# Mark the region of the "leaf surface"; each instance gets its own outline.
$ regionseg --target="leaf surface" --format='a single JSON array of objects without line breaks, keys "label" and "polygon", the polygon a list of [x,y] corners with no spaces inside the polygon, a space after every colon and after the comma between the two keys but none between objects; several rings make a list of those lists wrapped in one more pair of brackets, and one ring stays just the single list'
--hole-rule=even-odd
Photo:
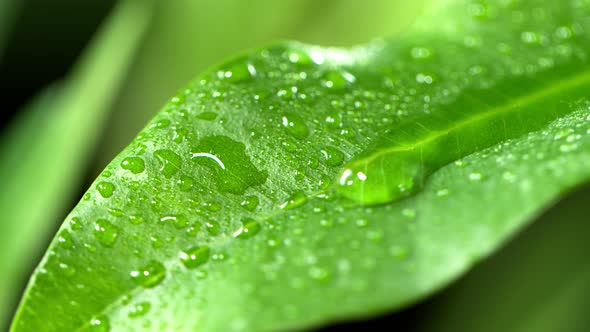
[{"label": "leaf surface", "polygon": [[[403,36],[350,49],[329,49],[292,43],[281,44],[243,54],[205,73],[177,94],[100,176],[68,218],[32,279],[14,323],[13,330],[178,330],[271,330],[308,327],[336,320],[364,317],[406,306],[445,286],[504,242],[542,210],[590,176],[589,101],[585,92],[589,86],[589,3],[577,1],[443,1]],[[342,172],[354,161],[401,142],[426,142],[420,138],[451,136],[459,148],[451,150],[449,144],[417,144],[434,151],[408,167],[429,167],[413,194],[377,202],[362,200],[380,190],[368,181],[361,196],[350,197],[338,187]],[[375,167],[385,179],[396,178],[397,167]],[[488,110],[502,110],[506,117],[478,117]],[[404,140],[386,140],[391,133],[399,133]]]}]

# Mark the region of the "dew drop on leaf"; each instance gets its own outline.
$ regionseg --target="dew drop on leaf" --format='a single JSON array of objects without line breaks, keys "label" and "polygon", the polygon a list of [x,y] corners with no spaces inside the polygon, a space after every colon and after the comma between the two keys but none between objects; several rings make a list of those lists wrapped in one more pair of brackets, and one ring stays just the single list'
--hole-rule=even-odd
[{"label": "dew drop on leaf", "polygon": [[309,129],[302,118],[298,115],[294,113],[288,113],[281,117],[281,122],[282,126],[286,129],[287,133],[298,139],[302,139],[306,138],[309,134]]},{"label": "dew drop on leaf", "polygon": [[240,202],[240,206],[249,211],[254,211],[258,205],[259,204],[259,200],[258,196],[252,195],[248,195],[250,196],[245,196],[243,200]]},{"label": "dew drop on leaf", "polygon": [[127,157],[121,162],[121,166],[122,168],[131,172],[134,174],[138,174],[144,171],[145,169],[145,164],[142,158],[138,157]]},{"label": "dew drop on leaf", "polygon": [[292,195],[288,197],[286,201],[280,205],[280,208],[284,210],[288,210],[296,208],[306,203],[308,198],[303,191],[299,190],[295,191]]},{"label": "dew drop on leaf", "polygon": [[103,198],[108,198],[112,196],[115,190],[115,186],[112,183],[108,182],[101,182],[97,184],[97,189]]},{"label": "dew drop on leaf", "polygon": [[180,156],[176,153],[170,150],[166,149],[162,149],[154,152],[154,156],[159,160],[160,164],[160,171],[164,176],[169,177],[177,173],[181,166],[182,160]]},{"label": "dew drop on leaf", "polygon": [[131,307],[128,313],[129,318],[134,318],[143,316],[148,313],[152,305],[148,302],[140,302],[142,303],[138,303]]},{"label": "dew drop on leaf", "polygon": [[195,268],[207,262],[209,258],[210,252],[209,247],[205,246],[195,246],[183,251],[179,254],[181,262],[186,268],[191,269]]},{"label": "dew drop on leaf", "polygon": [[336,148],[330,146],[326,146],[328,147],[324,147],[321,151],[322,156],[323,155],[326,165],[333,167],[338,166],[339,166],[343,163],[345,158],[344,153],[339,150]]},{"label": "dew drop on leaf", "polygon": [[92,318],[90,321],[89,330],[93,332],[109,332],[110,330],[110,323],[107,317],[103,315]]},{"label": "dew drop on leaf", "polygon": [[159,284],[165,279],[166,275],[166,269],[162,263],[155,260],[151,260],[145,265],[139,269],[131,271],[130,275],[133,282],[138,285],[144,287],[149,288],[154,287]]},{"label": "dew drop on leaf", "polygon": [[240,239],[246,239],[250,238],[254,236],[261,230],[261,226],[259,222],[251,218],[246,217],[242,219],[242,227],[233,233],[233,236]]},{"label": "dew drop on leaf", "polygon": [[178,186],[180,191],[186,192],[190,191],[193,187],[194,181],[194,179],[188,176],[184,175],[182,175],[177,181]]},{"label": "dew drop on leaf", "polygon": [[116,241],[119,234],[119,228],[107,220],[103,219],[100,219],[96,221],[94,228],[94,235],[98,242],[104,246],[108,247],[112,247]]}]

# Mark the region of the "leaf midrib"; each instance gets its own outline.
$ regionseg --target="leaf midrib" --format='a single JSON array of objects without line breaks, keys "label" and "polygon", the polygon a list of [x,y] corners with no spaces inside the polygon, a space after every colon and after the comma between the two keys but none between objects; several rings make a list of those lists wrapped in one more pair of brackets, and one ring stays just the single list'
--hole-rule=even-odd
[{"label": "leaf midrib", "polygon": [[383,156],[391,153],[411,151],[422,146],[432,142],[439,138],[444,136],[451,132],[467,127],[471,124],[494,116],[503,113],[507,113],[513,111],[517,111],[521,108],[533,104],[537,101],[550,96],[556,95],[567,90],[590,82],[590,70],[588,70],[569,78],[560,80],[556,84],[552,84],[545,88],[533,93],[527,94],[513,100],[506,104],[492,108],[489,110],[467,118],[454,124],[443,130],[435,131],[423,138],[410,145],[403,145],[385,148],[379,150],[366,157],[355,162],[352,164],[368,164]]}]

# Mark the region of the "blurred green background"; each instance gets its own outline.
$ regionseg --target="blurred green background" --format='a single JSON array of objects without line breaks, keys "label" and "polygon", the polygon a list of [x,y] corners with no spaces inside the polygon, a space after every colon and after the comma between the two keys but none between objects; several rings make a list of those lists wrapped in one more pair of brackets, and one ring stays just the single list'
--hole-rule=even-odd
[{"label": "blurred green background", "polygon": [[[351,46],[382,36],[390,36],[404,31],[432,0],[322,0],[240,0],[84,0],[0,0],[0,73],[4,120],[0,128],[0,208],[3,214],[0,227],[0,328],[7,325],[30,273],[39,260],[60,223],[94,178],[175,92],[206,68],[241,50],[258,47],[280,39],[291,39],[328,46]],[[522,319],[529,302],[547,298],[552,321],[567,321],[576,327],[580,321],[571,318],[584,316],[568,308],[571,303],[585,305],[587,301],[571,294],[588,294],[587,279],[566,280],[570,294],[544,293],[547,288],[555,288],[562,275],[557,271],[568,271],[582,277],[590,271],[580,256],[588,246],[578,237],[571,241],[554,241],[551,252],[539,258],[539,245],[563,234],[563,240],[572,235],[587,234],[590,227],[579,221],[590,212],[583,204],[590,195],[590,189],[574,195],[542,219],[540,225],[520,235],[516,241],[454,286],[424,304],[373,322],[405,326],[411,330],[428,331],[449,330],[482,324],[494,330],[511,326],[509,322],[522,318],[521,331],[540,331],[527,328],[545,324],[538,308],[531,309]],[[460,320],[465,311],[470,311],[468,324]],[[531,284],[526,281],[529,277],[539,281]],[[513,307],[502,316],[508,303]],[[556,225],[551,220],[567,220]],[[344,328],[340,324],[330,329]]]}]

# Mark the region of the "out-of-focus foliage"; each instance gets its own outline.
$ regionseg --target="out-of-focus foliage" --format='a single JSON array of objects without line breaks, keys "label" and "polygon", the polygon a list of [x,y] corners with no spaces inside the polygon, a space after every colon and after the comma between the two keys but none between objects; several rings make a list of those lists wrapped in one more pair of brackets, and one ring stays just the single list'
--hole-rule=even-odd
[{"label": "out-of-focus foliage", "polygon": [[65,82],[59,83],[40,94],[19,116],[1,137],[0,154],[0,180],[2,187],[0,194],[0,210],[2,214],[0,225],[0,270],[2,274],[0,281],[0,327],[5,324],[22,280],[27,277],[24,273],[39,255],[38,251],[44,247],[53,230],[80,184],[110,108],[151,16],[152,8],[149,1],[137,0],[125,0],[111,18],[106,22],[105,27],[90,46]]}]

